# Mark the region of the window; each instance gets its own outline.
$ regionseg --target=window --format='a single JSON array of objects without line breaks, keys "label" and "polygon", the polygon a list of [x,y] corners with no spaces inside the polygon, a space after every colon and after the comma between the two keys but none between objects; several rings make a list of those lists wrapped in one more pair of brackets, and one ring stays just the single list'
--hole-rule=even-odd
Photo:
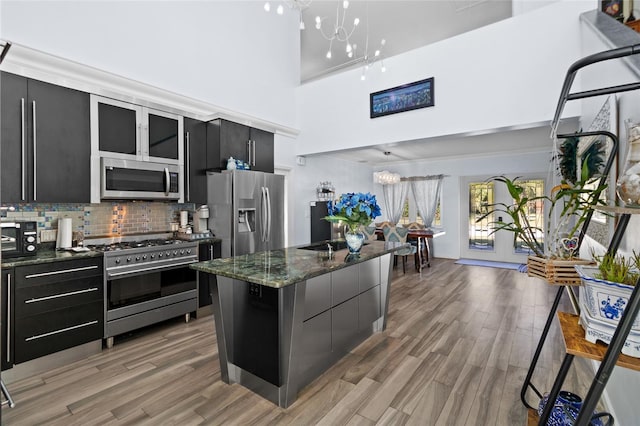
[{"label": "window", "polygon": [[469,248],[475,250],[493,250],[495,243],[495,236],[491,228],[491,223],[494,219],[491,215],[485,216],[488,211],[488,206],[494,203],[494,186],[493,182],[473,182],[469,184],[468,233],[468,240]]},{"label": "window", "polygon": [[[544,201],[539,199],[532,202],[529,202],[527,206],[528,210],[527,220],[531,227],[537,228],[536,237],[539,243],[544,247]],[[519,184],[524,190],[530,199],[544,196],[544,180],[540,179],[532,179],[530,180],[520,180]],[[515,242],[515,253],[532,254],[533,252],[530,248],[525,245],[522,239],[517,238]]]},{"label": "window", "polygon": [[[400,219],[399,224],[403,225],[407,225],[412,222],[423,224],[423,221],[418,211],[416,206],[415,201],[412,196],[407,196],[403,208],[402,215]],[[442,226],[441,215],[441,201],[439,198],[438,204],[432,226],[437,227]]]}]

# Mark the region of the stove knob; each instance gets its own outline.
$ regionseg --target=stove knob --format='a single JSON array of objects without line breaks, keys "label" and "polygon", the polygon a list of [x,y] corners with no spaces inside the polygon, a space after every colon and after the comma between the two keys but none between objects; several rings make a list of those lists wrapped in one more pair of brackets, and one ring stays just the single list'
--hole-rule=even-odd
[{"label": "stove knob", "polygon": [[173,255],[176,256],[178,255],[178,251],[177,250],[173,252]]},{"label": "stove knob", "polygon": [[147,255],[146,254],[142,256],[142,259],[145,260],[147,259]]},{"label": "stove knob", "polygon": [[184,255],[184,250],[180,250],[180,255]]},{"label": "stove knob", "polygon": [[37,239],[33,236],[27,236],[25,239],[27,243],[34,243],[36,240]]},{"label": "stove knob", "polygon": [[188,254],[192,253],[191,252],[191,249],[187,249],[186,252]]},{"label": "stove knob", "polygon": [[167,251],[166,254],[167,257],[171,256],[171,252],[169,251]]},{"label": "stove knob", "polygon": [[163,253],[161,252],[159,252],[158,255],[159,258],[162,258],[163,257]]},{"label": "stove knob", "polygon": [[140,256],[136,256],[135,260],[138,261],[140,261],[141,257],[140,259]]},{"label": "stove knob", "polygon": [[131,262],[132,260],[132,258],[131,257],[127,257],[126,260],[127,262]]},{"label": "stove knob", "polygon": [[155,258],[155,254],[151,254],[150,257],[150,259],[154,259]]},{"label": "stove knob", "polygon": [[121,263],[121,259],[120,258],[116,258],[115,261],[116,264],[120,264]]}]

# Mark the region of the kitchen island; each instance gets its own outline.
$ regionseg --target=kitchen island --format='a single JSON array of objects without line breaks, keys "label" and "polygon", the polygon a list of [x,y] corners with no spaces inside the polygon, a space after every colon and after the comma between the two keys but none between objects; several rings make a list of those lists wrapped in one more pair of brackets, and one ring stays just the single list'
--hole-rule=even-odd
[{"label": "kitchen island", "polygon": [[359,255],[349,255],[347,249],[323,250],[327,243],[312,246],[287,248],[197,263],[190,266],[196,270],[216,275],[218,284],[211,289],[222,379],[225,383],[239,383],[285,409],[296,400],[299,390],[319,376],[352,349],[373,334],[385,330],[388,305],[393,252],[406,244],[371,241],[363,247]]}]

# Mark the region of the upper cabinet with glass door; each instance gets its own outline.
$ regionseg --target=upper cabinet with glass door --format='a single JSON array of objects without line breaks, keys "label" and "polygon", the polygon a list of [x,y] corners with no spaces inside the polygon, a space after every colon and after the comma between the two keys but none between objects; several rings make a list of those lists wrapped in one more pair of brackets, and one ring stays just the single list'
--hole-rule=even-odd
[{"label": "upper cabinet with glass door", "polygon": [[92,151],[94,155],[107,156],[112,158],[133,159],[139,161],[149,161],[183,165],[183,116],[99,96],[91,95],[91,115]]}]

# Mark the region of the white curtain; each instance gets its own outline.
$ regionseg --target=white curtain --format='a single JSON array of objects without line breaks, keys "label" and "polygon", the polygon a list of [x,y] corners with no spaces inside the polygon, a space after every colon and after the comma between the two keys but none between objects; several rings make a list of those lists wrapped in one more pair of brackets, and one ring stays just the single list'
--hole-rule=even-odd
[{"label": "white curtain", "polygon": [[401,181],[400,183],[394,184],[383,185],[383,189],[384,201],[388,220],[394,224],[397,224],[400,220],[405,200],[407,196],[409,187],[409,182],[405,181]]},{"label": "white curtain", "polygon": [[444,175],[431,175],[433,176],[415,177],[409,178],[413,195],[419,214],[422,219],[424,224],[427,228],[432,225],[436,212],[441,190],[442,182]]}]

